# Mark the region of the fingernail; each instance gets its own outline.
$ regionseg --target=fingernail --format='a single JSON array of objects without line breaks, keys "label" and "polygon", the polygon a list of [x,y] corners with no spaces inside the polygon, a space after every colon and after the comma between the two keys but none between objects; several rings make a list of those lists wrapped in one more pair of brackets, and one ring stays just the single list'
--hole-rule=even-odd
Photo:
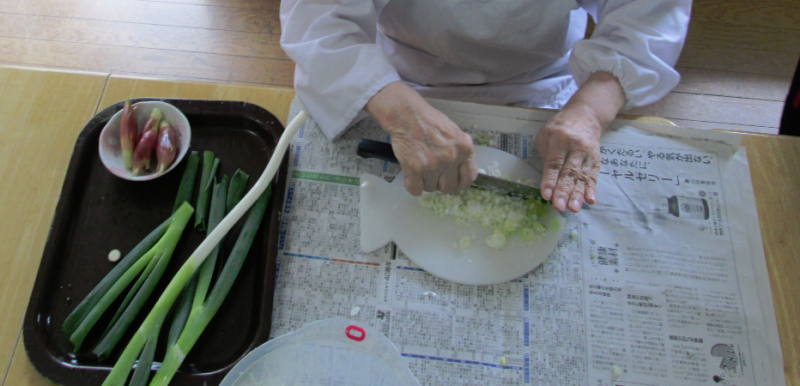
[{"label": "fingernail", "polygon": [[566,201],[562,198],[557,199],[556,208],[560,210],[564,210],[566,206]]},{"label": "fingernail", "polygon": [[581,207],[581,205],[579,201],[577,200],[573,200],[571,203],[571,207],[576,210],[580,209]]},{"label": "fingernail", "polygon": [[543,194],[543,198],[547,199],[548,201],[551,197],[552,193],[552,189],[548,188],[549,189],[545,189],[542,194]]}]

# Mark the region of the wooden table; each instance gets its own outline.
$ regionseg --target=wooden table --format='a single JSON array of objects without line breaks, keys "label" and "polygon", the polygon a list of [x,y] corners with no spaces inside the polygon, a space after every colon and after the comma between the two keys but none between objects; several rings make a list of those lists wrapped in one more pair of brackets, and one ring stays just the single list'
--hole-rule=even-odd
[{"label": "wooden table", "polygon": [[[294,96],[293,89],[253,86],[136,79],[101,73],[62,72],[5,67],[0,66],[0,174],[3,178],[0,199],[0,329],[0,386],[35,385],[53,384],[37,373],[26,355],[21,333],[23,319],[70,157],[78,133],[93,115],[109,105],[128,97],[159,97],[240,100],[257,104],[271,111],[285,124],[290,103]],[[800,386],[800,279],[800,178],[800,138],[742,134],[742,142],[747,149],[783,353],[787,385]]]}]

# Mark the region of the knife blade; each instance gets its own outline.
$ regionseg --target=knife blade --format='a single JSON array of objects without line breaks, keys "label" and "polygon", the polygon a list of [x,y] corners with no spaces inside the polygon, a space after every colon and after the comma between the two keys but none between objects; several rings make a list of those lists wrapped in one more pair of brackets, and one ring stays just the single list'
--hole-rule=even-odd
[{"label": "knife blade", "polygon": [[[545,202],[541,195],[540,190],[536,188],[500,178],[481,173],[477,177],[470,187],[486,190],[495,191],[504,195],[520,197],[527,199],[536,199]],[[399,163],[394,153],[390,143],[381,142],[367,139],[363,139],[359,144],[357,150],[357,155],[363,158],[372,158],[384,160],[395,164]]]}]

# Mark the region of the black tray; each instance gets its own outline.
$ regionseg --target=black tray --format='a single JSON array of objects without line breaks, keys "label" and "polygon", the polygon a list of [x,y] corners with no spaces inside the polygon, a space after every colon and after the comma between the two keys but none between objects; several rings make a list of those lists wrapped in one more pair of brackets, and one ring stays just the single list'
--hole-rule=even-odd
[{"label": "black tray", "polygon": [[[175,272],[201,242],[205,234],[194,230],[192,217],[177,247],[164,276],[111,358],[100,362],[90,353],[120,300],[113,304],[90,334],[79,352],[73,353],[73,346],[61,328],[63,320],[109,271],[115,265],[106,258],[110,250],[119,249],[123,255],[170,215],[186,162],[185,158],[171,173],[151,181],[135,182],[119,179],[104,168],[98,154],[99,133],[113,114],[123,108],[120,102],[105,109],[89,121],[78,137],[55,213],[24,321],[23,332],[26,351],[37,370],[48,379],[64,385],[101,385],[127,343]],[[282,204],[288,160],[288,151],[279,169],[266,215],[238,278],[220,309],[187,357],[172,383],[182,385],[216,385],[246,353],[269,339],[276,269],[279,210]],[[218,175],[231,175],[239,168],[249,174],[248,189],[254,184],[266,166],[284,128],[275,116],[259,106],[244,102],[140,98],[131,101],[160,100],[176,106],[187,116],[192,128],[191,150],[210,150],[221,160]],[[236,237],[228,237],[222,252],[226,259]],[[165,343],[161,342],[155,361],[163,359]],[[241,221],[229,233],[238,236]],[[166,326],[160,337],[166,337]]]}]

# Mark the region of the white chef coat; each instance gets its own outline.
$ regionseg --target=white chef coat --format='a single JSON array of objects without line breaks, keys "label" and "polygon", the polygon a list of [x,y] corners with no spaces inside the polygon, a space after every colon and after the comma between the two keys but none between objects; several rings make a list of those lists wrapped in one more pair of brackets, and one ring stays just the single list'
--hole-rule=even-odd
[{"label": "white chef coat", "polygon": [[[657,101],[677,85],[681,76],[673,69],[685,40],[692,0],[282,0],[280,11],[282,28],[281,45],[290,58],[296,62],[295,87],[299,97],[327,137],[333,139],[343,133],[349,125],[364,117],[363,107],[376,92],[391,82],[404,81],[426,97],[483,103],[552,108],[561,108],[575,91],[593,72],[606,71],[618,77],[627,99],[626,107],[640,106]],[[591,38],[584,40],[588,11],[598,23]]]}]

